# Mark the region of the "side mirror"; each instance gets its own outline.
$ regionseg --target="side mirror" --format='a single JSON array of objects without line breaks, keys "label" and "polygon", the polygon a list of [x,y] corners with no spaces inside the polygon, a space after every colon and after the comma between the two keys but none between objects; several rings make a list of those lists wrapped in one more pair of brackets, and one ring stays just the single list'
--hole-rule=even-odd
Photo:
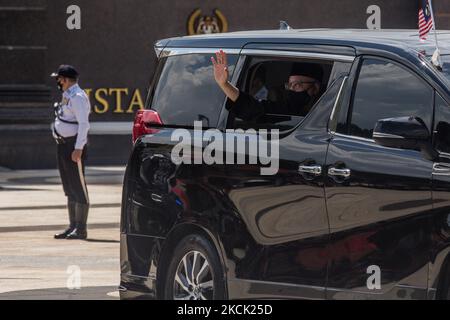
[{"label": "side mirror", "polygon": [[373,138],[378,145],[395,148],[421,151],[428,160],[435,160],[439,154],[437,152],[433,147],[431,143],[430,134],[423,120],[417,117],[399,117],[395,118],[381,119],[376,124],[373,133]]}]

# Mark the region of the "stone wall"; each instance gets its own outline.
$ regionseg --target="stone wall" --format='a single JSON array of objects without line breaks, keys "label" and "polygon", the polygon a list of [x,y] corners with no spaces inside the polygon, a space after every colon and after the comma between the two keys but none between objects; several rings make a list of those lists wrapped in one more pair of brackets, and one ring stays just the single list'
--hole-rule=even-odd
[{"label": "stone wall", "polygon": [[[230,31],[277,28],[279,20],[286,20],[293,28],[366,28],[367,8],[371,5],[378,5],[381,10],[381,28],[417,28],[417,0],[316,0],[245,0],[247,1],[153,0],[0,0],[0,117],[0,165],[15,168],[46,168],[55,166],[54,144],[50,136],[49,125],[52,120],[52,102],[61,98],[53,81],[48,76],[61,62],[75,65],[81,74],[80,85],[89,92],[93,108],[91,120],[110,126],[111,130],[106,136],[94,130],[90,138],[90,151],[89,164],[122,164],[126,162],[131,146],[130,135],[114,134],[114,129],[131,123],[134,113],[145,101],[147,87],[155,66],[153,43],[158,39],[175,36],[186,35],[188,18],[195,9],[200,8],[203,15],[211,15],[216,7],[226,16]],[[435,10],[438,28],[449,29],[450,0],[435,1]],[[77,4],[81,9],[81,30],[68,30],[66,26],[67,6]]]}]

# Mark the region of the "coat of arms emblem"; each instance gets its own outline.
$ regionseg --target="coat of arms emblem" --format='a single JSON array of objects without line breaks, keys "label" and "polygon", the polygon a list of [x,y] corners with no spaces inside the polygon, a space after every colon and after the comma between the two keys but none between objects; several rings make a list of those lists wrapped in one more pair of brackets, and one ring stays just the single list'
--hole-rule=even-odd
[{"label": "coat of arms emblem", "polygon": [[194,10],[189,17],[187,29],[188,35],[205,34],[219,33],[228,31],[228,24],[227,20],[223,14],[219,9],[214,9],[212,16],[202,15],[202,10],[198,8],[199,9]]}]

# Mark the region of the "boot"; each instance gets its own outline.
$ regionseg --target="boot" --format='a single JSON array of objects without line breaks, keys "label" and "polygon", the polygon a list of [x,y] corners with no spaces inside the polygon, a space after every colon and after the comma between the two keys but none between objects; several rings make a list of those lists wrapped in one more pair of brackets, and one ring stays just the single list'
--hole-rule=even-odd
[{"label": "boot", "polygon": [[76,204],[76,211],[75,209],[76,215],[75,214],[76,220],[76,225],[74,230],[68,235],[67,235],[66,239],[72,240],[76,239],[85,240],[87,237],[87,220],[89,208],[89,204],[77,203]]},{"label": "boot", "polygon": [[68,206],[67,204],[68,210],[70,226],[64,231],[60,233],[54,235],[55,240],[56,239],[64,239],[75,229],[76,225],[76,203],[73,201],[68,201]]}]

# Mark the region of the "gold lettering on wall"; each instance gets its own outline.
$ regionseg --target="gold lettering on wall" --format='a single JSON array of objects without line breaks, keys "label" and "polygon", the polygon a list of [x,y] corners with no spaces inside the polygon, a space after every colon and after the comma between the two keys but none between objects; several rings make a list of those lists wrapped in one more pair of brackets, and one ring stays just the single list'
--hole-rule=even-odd
[{"label": "gold lettering on wall", "polygon": [[97,114],[104,114],[108,113],[117,114],[132,114],[141,109],[144,109],[144,102],[140,88],[99,88],[93,89],[89,88],[85,90],[91,102],[93,108],[93,112]]},{"label": "gold lettering on wall", "polygon": [[122,93],[126,93],[124,94],[128,95],[128,88],[111,88],[109,89],[109,93],[111,96],[114,92],[116,95],[116,107],[114,111],[112,112],[117,113],[124,113],[123,109],[122,108]]},{"label": "gold lettering on wall", "polygon": [[140,109],[144,109],[144,105],[141,97],[140,90],[138,89],[136,89],[131,100],[131,102],[127,111],[127,113],[134,113],[134,110],[133,110],[136,106]]},{"label": "gold lettering on wall", "polygon": [[84,90],[90,100],[91,97],[92,89],[84,89]]},{"label": "gold lettering on wall", "polygon": [[104,95],[107,95],[108,91],[106,88],[101,88],[95,91],[95,98],[103,108],[99,108],[96,103],[95,105],[94,103],[94,112],[100,114],[106,113],[109,109],[109,104],[107,100],[103,97],[101,96],[102,92]]}]

